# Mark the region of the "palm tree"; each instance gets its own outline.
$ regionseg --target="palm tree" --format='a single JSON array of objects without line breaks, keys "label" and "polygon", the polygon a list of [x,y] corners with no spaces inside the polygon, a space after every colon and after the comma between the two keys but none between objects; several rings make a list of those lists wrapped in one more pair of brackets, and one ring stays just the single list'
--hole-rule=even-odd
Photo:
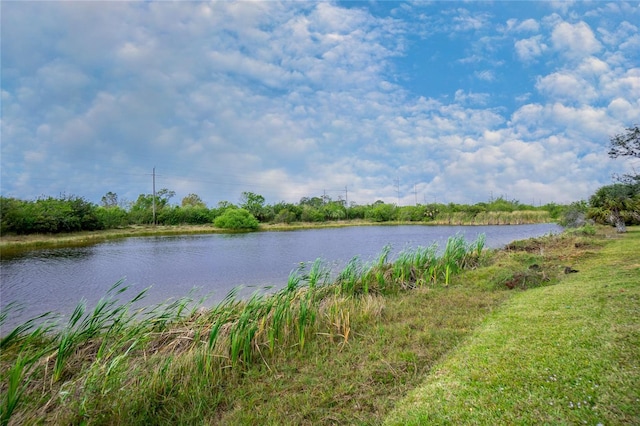
[{"label": "palm tree", "polygon": [[621,184],[616,184],[602,187],[591,197],[590,202],[589,217],[599,223],[607,223],[615,226],[618,232],[626,232],[626,224],[640,223],[640,187],[637,185]]}]

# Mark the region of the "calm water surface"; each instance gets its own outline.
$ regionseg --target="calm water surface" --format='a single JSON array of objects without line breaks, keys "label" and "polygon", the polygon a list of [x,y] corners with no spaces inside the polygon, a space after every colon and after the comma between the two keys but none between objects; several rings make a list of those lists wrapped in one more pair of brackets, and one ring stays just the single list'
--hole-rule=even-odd
[{"label": "calm water surface", "polygon": [[115,282],[123,278],[130,289],[122,296],[124,300],[151,286],[143,302],[150,305],[187,295],[193,288],[197,297],[208,295],[207,304],[212,305],[219,301],[234,287],[243,286],[247,295],[256,288],[271,286],[279,288],[285,285],[290,272],[298,267],[301,262],[311,262],[321,257],[335,274],[354,256],[359,256],[363,261],[374,260],[388,243],[392,246],[391,259],[404,249],[436,244],[443,249],[449,237],[460,233],[468,241],[473,241],[481,234],[485,234],[487,247],[498,248],[512,241],[559,232],[562,228],[553,224],[509,226],[371,226],[277,232],[127,238],[84,247],[37,250],[16,257],[0,259],[0,307],[4,310],[9,303],[16,302],[22,306],[20,312],[12,310],[1,332],[47,311],[69,314],[81,299],[85,299],[88,307],[92,307]]}]

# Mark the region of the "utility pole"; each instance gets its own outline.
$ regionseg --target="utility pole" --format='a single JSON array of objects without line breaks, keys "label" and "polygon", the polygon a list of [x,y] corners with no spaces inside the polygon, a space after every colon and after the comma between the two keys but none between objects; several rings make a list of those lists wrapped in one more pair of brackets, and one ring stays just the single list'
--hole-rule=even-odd
[{"label": "utility pole", "polygon": [[414,184],[414,191],[415,203],[416,207],[418,205],[417,196],[417,188],[415,182]]},{"label": "utility pole", "polygon": [[397,199],[397,205],[399,208],[399,197],[400,193],[399,188],[399,178],[397,177],[395,181],[396,185]]},{"label": "utility pole", "polygon": [[346,185],[345,187],[345,206],[346,218],[348,221],[348,189]]},{"label": "utility pole", "polygon": [[154,165],[152,174],[153,178],[153,203],[152,207],[153,215],[153,225],[155,228],[156,224],[156,198],[155,179],[155,167]]}]

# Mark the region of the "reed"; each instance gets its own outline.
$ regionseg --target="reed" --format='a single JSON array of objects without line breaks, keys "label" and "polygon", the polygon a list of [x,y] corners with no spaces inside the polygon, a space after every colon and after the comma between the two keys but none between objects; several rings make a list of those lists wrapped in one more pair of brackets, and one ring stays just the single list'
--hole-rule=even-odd
[{"label": "reed", "polygon": [[362,270],[362,263],[359,257],[356,256],[349,260],[342,271],[339,274],[336,281],[337,285],[336,290],[344,294],[356,294],[359,290],[359,284],[362,284],[362,279],[363,275]]},{"label": "reed", "polygon": [[506,211],[493,211],[471,212],[444,212],[437,215],[431,223],[438,225],[516,225],[554,222],[549,212],[545,210],[517,210],[512,212]]}]

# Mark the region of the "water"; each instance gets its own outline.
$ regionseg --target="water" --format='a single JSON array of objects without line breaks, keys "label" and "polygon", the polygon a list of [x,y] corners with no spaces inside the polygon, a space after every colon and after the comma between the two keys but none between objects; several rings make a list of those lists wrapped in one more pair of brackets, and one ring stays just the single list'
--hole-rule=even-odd
[{"label": "water", "polygon": [[151,286],[143,303],[151,305],[184,296],[195,289],[193,295],[197,297],[209,295],[206,304],[211,305],[221,300],[233,287],[242,286],[248,289],[244,294],[265,286],[284,287],[291,271],[297,268],[301,262],[311,262],[321,257],[335,274],[355,255],[366,261],[376,259],[386,244],[392,245],[391,259],[404,249],[436,244],[443,249],[449,237],[461,233],[469,243],[482,234],[486,234],[486,247],[499,248],[512,241],[562,231],[559,226],[552,224],[498,226],[371,226],[277,232],[261,232],[242,234],[218,234],[153,237],[138,237],[116,240],[85,247],[47,249],[32,251],[19,256],[0,259],[0,306],[4,310],[10,302],[17,302],[23,308],[19,311],[12,310],[0,334],[4,334],[10,328],[47,311],[68,315],[82,298],[91,308],[117,280],[124,279],[130,289],[122,295],[124,300]]}]

